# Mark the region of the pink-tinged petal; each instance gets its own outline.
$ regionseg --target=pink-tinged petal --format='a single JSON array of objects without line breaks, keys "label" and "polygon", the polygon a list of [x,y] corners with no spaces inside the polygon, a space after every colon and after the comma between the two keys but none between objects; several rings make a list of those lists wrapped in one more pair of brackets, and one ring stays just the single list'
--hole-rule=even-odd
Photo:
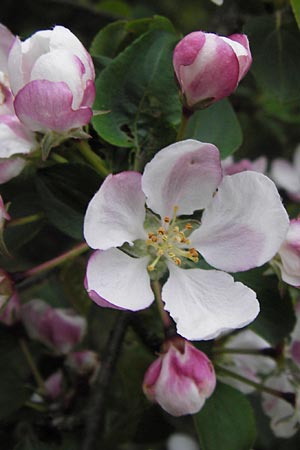
[{"label": "pink-tinged petal", "polygon": [[50,50],[52,51],[58,49],[66,49],[77,56],[82,62],[84,66],[85,74],[85,79],[87,80],[95,78],[95,72],[91,56],[90,55],[79,40],[71,31],[66,28],[62,26],[55,26],[51,34],[50,43]]},{"label": "pink-tinged petal", "polygon": [[222,172],[219,153],[218,149],[214,145],[190,139],[173,144],[165,148],[156,154],[152,160],[146,165],[142,180],[142,189],[147,198],[147,206],[162,217],[167,216],[173,216],[174,206],[178,206],[177,215],[187,214],[191,214],[196,210],[202,209],[208,205],[222,178]]},{"label": "pink-tinged petal", "polygon": [[234,282],[233,277],[226,273],[214,270],[207,270],[193,269],[185,270],[169,264],[169,268],[170,276],[163,288],[162,293],[162,297],[165,304],[165,308],[170,314],[176,323],[178,333],[184,337],[191,340],[205,340],[212,339],[218,336],[223,332],[243,327],[253,321],[259,312],[259,305],[254,291],[239,282]]},{"label": "pink-tinged petal", "polygon": [[180,83],[188,105],[192,106],[197,103],[208,100],[215,101],[230,95],[235,89],[238,83],[239,77],[239,63],[234,51],[231,47],[218,36],[207,32],[205,42],[194,61],[191,65],[180,67]]},{"label": "pink-tinged petal", "polygon": [[0,158],[0,184],[2,184],[7,182],[11,179],[19,175],[24,168],[26,164],[26,161],[20,158],[4,159]]},{"label": "pink-tinged petal", "polygon": [[290,162],[283,159],[278,158],[273,161],[271,167],[270,175],[278,187],[284,189],[290,193],[300,195],[300,176]]},{"label": "pink-tinged petal", "polygon": [[132,245],[134,240],[147,238],[143,225],[145,218],[145,197],[141,189],[141,175],[137,172],[122,172],[116,175],[109,175],[105,180],[98,191],[89,203],[85,217],[84,226],[84,236],[89,246],[95,249],[107,250],[108,248],[120,246],[126,241]]},{"label": "pink-tinged petal", "polygon": [[48,308],[40,318],[39,326],[40,340],[57,352],[62,354],[66,354],[72,350],[82,339],[86,331],[87,327],[86,319],[84,317],[80,316],[70,309],[52,308]]},{"label": "pink-tinged petal", "polygon": [[0,70],[4,72],[7,72],[7,61],[9,52],[11,47],[12,47],[15,37],[3,24],[0,24]]},{"label": "pink-tinged petal", "polygon": [[[21,306],[19,297],[17,292],[15,290],[12,295],[9,299],[3,311],[1,312],[0,317],[0,322],[5,324],[8,326],[14,325],[20,318],[20,310]],[[0,301],[1,299],[1,294],[0,296]]]},{"label": "pink-tinged petal", "polygon": [[92,107],[93,104],[95,99],[96,93],[95,83],[93,81],[89,80],[88,81],[83,95],[82,104],[82,105]]},{"label": "pink-tinged petal", "polygon": [[73,96],[72,103],[72,108],[76,110],[80,107],[83,98],[84,88],[82,77],[82,64],[78,58],[67,50],[61,49],[63,50],[57,50],[44,54],[38,58],[32,68],[30,76],[30,81],[37,80],[46,80],[54,82],[65,82],[71,91]]},{"label": "pink-tinged petal", "polygon": [[198,412],[202,407],[206,399],[211,395],[215,388],[216,380],[214,369],[211,362],[204,353],[196,349],[190,343],[185,342],[179,350],[172,342],[167,351],[158,358],[149,368],[145,375],[143,385],[143,390],[149,399],[160,404],[161,407],[174,416],[179,416]]},{"label": "pink-tinged petal", "polygon": [[47,378],[45,381],[45,384],[46,394],[51,400],[55,400],[60,397],[63,391],[63,373],[60,369]]},{"label": "pink-tinged petal", "polygon": [[39,327],[41,319],[46,312],[52,308],[45,301],[38,299],[34,299],[22,305],[21,310],[21,319],[28,334],[31,339],[40,340],[42,339],[42,336]]},{"label": "pink-tinged petal", "polygon": [[[262,407],[267,416],[271,417],[271,422],[270,424],[275,436],[283,438],[288,438],[297,433],[299,420],[297,416],[297,410],[289,403],[284,400],[269,394],[263,392],[262,397]],[[294,392],[295,388],[289,379],[286,373],[283,373],[273,376],[267,379],[264,384],[268,387],[283,392]]]},{"label": "pink-tinged petal", "polygon": [[37,143],[34,134],[27,130],[15,115],[0,115],[0,142],[1,140],[0,158],[8,158],[14,155],[19,154],[27,154],[31,152],[36,147]]},{"label": "pink-tinged petal", "polygon": [[[249,69],[252,63],[252,57],[249,44],[249,41],[246,35],[242,34],[234,34],[228,37],[229,43],[232,47],[236,54],[238,58],[240,68],[239,77],[239,81],[245,76]],[[239,46],[234,45],[233,42],[240,44]]]},{"label": "pink-tinged petal", "polygon": [[213,200],[203,213],[200,228],[194,231],[190,237],[192,245],[199,251],[210,265],[219,269],[231,272],[243,271],[255,267],[261,266],[272,258],[279,249],[286,235],[289,224],[289,218],[283,206],[275,185],[269,178],[262,174],[252,171],[248,171],[224,177]]},{"label": "pink-tinged petal", "polygon": [[187,66],[192,64],[196,58],[199,52],[205,44],[206,37],[204,32],[200,31],[196,31],[191,33],[180,41],[177,45],[174,50],[173,57],[173,64],[176,75],[179,80],[181,75],[181,66]]},{"label": "pink-tinged petal", "polygon": [[[24,71],[19,69],[22,68],[23,70],[22,57],[22,44],[19,38],[16,37],[10,50],[7,63],[7,67],[8,73],[11,89],[14,95],[18,92],[18,91],[23,85],[25,81],[24,79],[25,77]],[[29,82],[29,74],[27,77]]]},{"label": "pink-tinged petal", "polygon": [[230,161],[227,157],[226,160],[222,161],[222,165],[223,169],[225,175],[231,175],[245,171],[250,170],[262,173],[265,173],[267,166],[267,160],[265,157],[261,157],[253,161],[248,160],[250,159],[243,159],[237,162]]},{"label": "pink-tinged petal", "polygon": [[36,80],[30,82],[21,89],[16,96],[14,104],[16,113],[23,124],[33,131],[45,132],[51,130],[58,132],[64,132],[88,124],[92,116],[92,110],[87,107],[81,107],[77,110],[72,110],[73,95],[67,84],[63,82],[53,82],[45,80]]},{"label": "pink-tinged petal", "polygon": [[274,261],[280,267],[282,279],[287,283],[293,286],[300,286],[300,219],[291,220],[289,229],[285,239],[282,245],[279,250],[280,262]]},{"label": "pink-tinged petal", "polygon": [[153,294],[150,285],[150,281],[147,270],[147,266],[149,262],[148,257],[138,258],[131,257],[119,250],[114,248],[106,251],[96,251],[90,258],[88,262],[86,275],[87,285],[87,290],[96,292],[101,298],[118,307],[134,311],[143,309],[149,306],[153,301]]}]

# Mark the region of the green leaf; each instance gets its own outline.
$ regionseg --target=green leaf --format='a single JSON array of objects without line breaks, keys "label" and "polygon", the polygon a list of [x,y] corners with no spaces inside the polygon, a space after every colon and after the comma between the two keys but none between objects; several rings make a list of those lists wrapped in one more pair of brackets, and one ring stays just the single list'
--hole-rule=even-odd
[{"label": "green leaf", "polygon": [[238,149],[242,143],[242,131],[237,117],[228,99],[225,99],[212,105],[208,108],[195,112],[189,120],[185,134],[185,138],[191,138],[199,140],[203,142],[207,142],[215,144],[220,150],[222,159],[228,156]]},{"label": "green leaf", "polygon": [[293,329],[295,324],[295,316],[291,298],[286,294],[283,299],[280,295],[278,280],[275,275],[262,275],[267,267],[263,267],[234,275],[235,280],[240,281],[251,288],[256,292],[258,300],[260,304],[260,312],[257,318],[251,325],[252,329],[268,341],[272,345],[276,345],[289,335]]},{"label": "green leaf", "polygon": [[95,109],[112,111],[111,113],[93,118],[93,125],[100,136],[111,144],[122,147],[128,147],[139,146],[144,149],[146,145],[157,132],[157,129],[161,129],[162,123],[166,123],[174,127],[179,123],[181,108],[178,93],[173,74],[172,61],[172,53],[177,40],[176,35],[160,30],[153,30],[143,35],[121,53],[101,73],[96,83],[97,97],[94,105]]},{"label": "green leaf", "polygon": [[300,27],[300,0],[290,0],[291,5],[294,15],[296,21],[299,29]]},{"label": "green leaf", "polygon": [[283,102],[294,100],[300,98],[300,79],[299,75],[300,69],[300,39],[299,30],[291,24],[283,25],[276,23],[275,18],[268,16],[262,16],[251,20],[246,24],[245,31],[249,38],[253,59],[252,71],[259,84],[266,92],[269,96],[273,96]]},{"label": "green leaf", "polygon": [[120,51],[124,50],[126,46],[130,45],[133,41],[143,34],[150,30],[159,29],[171,32],[174,32],[174,28],[169,20],[160,16],[154,16],[153,18],[139,19],[130,21],[122,20],[116,21],[107,25],[107,26],[100,30],[93,40],[90,48],[90,52],[93,57],[100,58],[98,57],[111,59],[118,55]]},{"label": "green leaf", "polygon": [[207,400],[204,407],[198,414],[194,416],[195,424],[199,438],[201,450],[251,450],[255,437],[255,423],[251,405],[242,393],[227,385],[218,383],[212,397]]},{"label": "green leaf", "polygon": [[59,164],[38,171],[36,177],[37,188],[44,211],[51,223],[62,232],[76,239],[83,239],[82,229],[84,216],[88,203],[95,192],[99,187],[101,179],[97,173],[87,165],[75,164]]}]

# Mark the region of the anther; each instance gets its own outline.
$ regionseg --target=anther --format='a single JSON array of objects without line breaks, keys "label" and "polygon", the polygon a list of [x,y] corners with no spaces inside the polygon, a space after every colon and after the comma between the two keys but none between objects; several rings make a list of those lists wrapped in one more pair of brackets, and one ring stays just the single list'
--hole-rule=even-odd
[{"label": "anther", "polygon": [[164,216],[164,221],[165,223],[169,223],[170,221],[170,217],[166,216],[165,218]]},{"label": "anther", "polygon": [[185,227],[187,230],[191,230],[193,228],[192,224],[188,223],[185,225]]}]

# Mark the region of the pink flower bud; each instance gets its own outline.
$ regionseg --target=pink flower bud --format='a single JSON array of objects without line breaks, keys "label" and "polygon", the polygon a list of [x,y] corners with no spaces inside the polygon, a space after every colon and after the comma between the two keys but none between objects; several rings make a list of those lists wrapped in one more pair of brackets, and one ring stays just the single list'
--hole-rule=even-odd
[{"label": "pink flower bud", "polygon": [[18,294],[14,289],[12,282],[8,274],[0,268],[0,322],[4,323],[5,325],[10,326],[17,322],[20,316],[20,302]]},{"label": "pink flower bud", "polygon": [[22,306],[22,321],[30,338],[38,340],[46,345],[58,353],[67,354],[81,341],[86,330],[86,321],[83,317],[76,314],[73,310],[69,309],[53,308],[45,302],[37,299],[38,300],[32,300]]},{"label": "pink flower bud", "polygon": [[62,26],[55,26],[53,30],[47,30],[39,31],[23,42],[16,38],[8,56],[8,73],[12,92],[15,97],[14,106],[17,116],[26,127],[33,131],[38,131],[44,133],[51,131],[62,133],[81,127],[89,122],[92,116],[92,106],[95,96],[95,87],[94,83],[95,75],[93,63],[91,57],[79,40],[66,28]]},{"label": "pink flower bud", "polygon": [[46,394],[51,400],[55,400],[60,397],[63,391],[63,374],[61,370],[58,370],[47,378],[45,381],[45,384]]},{"label": "pink flower bud", "polygon": [[224,175],[231,175],[245,171],[255,171],[261,173],[265,173],[267,168],[267,159],[263,156],[258,158],[251,162],[249,159],[243,159],[239,161],[234,162],[232,157],[229,156],[221,162],[223,170]]},{"label": "pink flower bud", "polygon": [[99,366],[100,362],[98,356],[96,352],[88,350],[83,350],[81,351],[73,352],[68,355],[66,361],[67,366],[79,375],[83,376],[86,375],[92,375]]},{"label": "pink flower bud", "polygon": [[232,35],[227,38],[211,33],[205,33],[201,31],[197,31],[189,34],[178,43],[174,51],[173,60],[173,65],[187,108],[205,107],[221,99],[230,95],[236,88],[241,79],[245,76],[251,64],[252,60],[248,40],[245,35],[237,34]]},{"label": "pink flower bud", "polygon": [[216,383],[216,379],[214,369],[212,364],[205,354],[183,339],[177,339],[166,343],[168,347],[164,353],[150,365],[145,375],[143,385],[143,390],[148,399],[159,404],[164,410],[173,415],[178,416],[196,413],[202,408],[207,398],[213,393]]}]

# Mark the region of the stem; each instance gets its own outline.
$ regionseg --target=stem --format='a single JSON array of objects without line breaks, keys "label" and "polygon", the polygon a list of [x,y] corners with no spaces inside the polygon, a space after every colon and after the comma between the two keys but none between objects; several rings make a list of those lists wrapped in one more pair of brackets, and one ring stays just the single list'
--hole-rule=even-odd
[{"label": "stem", "polygon": [[19,341],[20,345],[20,346],[25,357],[32,374],[39,388],[40,393],[41,395],[45,395],[46,394],[46,390],[45,386],[44,381],[38,369],[32,356],[25,340],[21,338]]},{"label": "stem", "polygon": [[51,155],[51,159],[59,163],[68,163],[68,160],[62,156],[56,153],[53,153],[52,151]]},{"label": "stem", "polygon": [[109,172],[104,162],[101,157],[94,152],[89,145],[88,142],[81,140],[77,145],[80,152],[85,158],[98,172],[101,176],[105,178],[109,173]]},{"label": "stem", "polygon": [[120,350],[121,345],[129,322],[130,315],[126,312],[120,312],[110,334],[101,363],[101,367],[94,385],[91,397],[90,405],[86,419],[86,427],[84,440],[82,450],[94,450],[97,446],[99,438],[103,429],[106,401],[114,369]]},{"label": "stem", "polygon": [[157,280],[152,280],[151,283],[152,290],[154,294],[155,298],[161,318],[163,324],[164,330],[166,337],[170,337],[174,335],[174,332],[176,335],[176,333],[173,322],[170,317],[168,313],[166,312],[164,308],[164,304],[161,295],[161,285],[159,281]]},{"label": "stem", "polygon": [[184,139],[185,135],[186,128],[188,123],[188,121],[191,115],[191,112],[184,107],[183,106],[182,113],[182,114],[180,126],[177,134],[176,141],[180,141],[180,140]]},{"label": "stem", "polygon": [[37,266],[26,271],[21,273],[18,278],[21,279],[31,277],[58,266],[62,264],[68,260],[77,256],[85,252],[89,249],[88,245],[85,243],[81,243],[64,253],[56,257]]},{"label": "stem", "polygon": [[12,227],[26,224],[41,220],[42,219],[45,217],[44,213],[40,212],[42,213],[38,213],[23,217],[14,219],[8,222],[6,226],[8,227]]},{"label": "stem", "polygon": [[265,392],[269,394],[284,400],[293,405],[294,405],[295,397],[292,393],[279,391],[268,387],[248,379],[222,366],[217,365],[215,364],[214,366],[217,371],[222,374],[230,377],[249,385],[261,392]]}]

